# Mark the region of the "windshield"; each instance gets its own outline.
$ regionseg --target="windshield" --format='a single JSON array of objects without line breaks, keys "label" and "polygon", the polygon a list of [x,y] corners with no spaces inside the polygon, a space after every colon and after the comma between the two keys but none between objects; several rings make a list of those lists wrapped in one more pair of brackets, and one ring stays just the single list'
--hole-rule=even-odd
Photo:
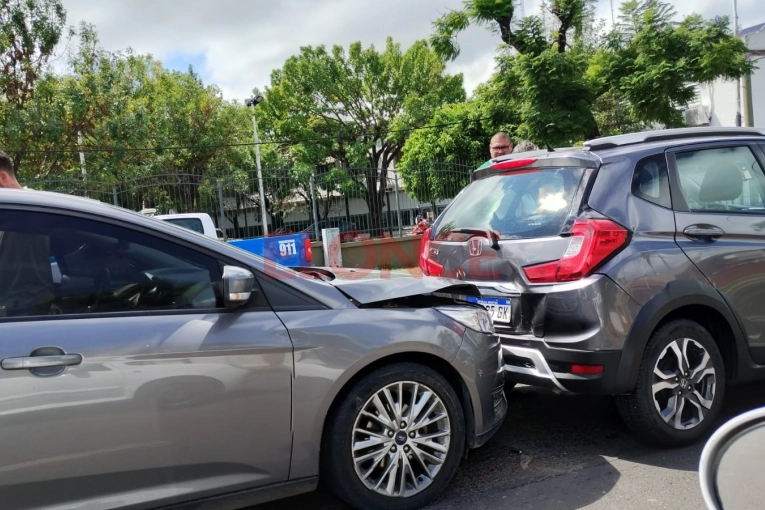
[{"label": "windshield", "polygon": [[486,229],[498,232],[503,239],[515,239],[554,236],[558,235],[566,219],[575,193],[582,179],[584,168],[550,168],[529,172],[517,172],[494,175],[474,182],[455,198],[434,228],[439,233],[463,229]]},{"label": "windshield", "polygon": [[204,229],[201,220],[194,218],[174,218],[172,219],[165,219],[165,221],[188,229],[196,232],[204,234]]}]

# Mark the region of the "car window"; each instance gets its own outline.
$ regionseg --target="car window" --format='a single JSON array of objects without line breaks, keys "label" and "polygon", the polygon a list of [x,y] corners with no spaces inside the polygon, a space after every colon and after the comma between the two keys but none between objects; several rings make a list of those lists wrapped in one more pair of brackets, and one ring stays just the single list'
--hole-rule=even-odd
[{"label": "car window", "polygon": [[647,157],[639,161],[636,166],[633,176],[632,187],[632,193],[637,196],[648,201],[667,208],[671,208],[671,201],[669,187],[669,181],[665,154],[661,154]]},{"label": "car window", "polygon": [[746,146],[739,146],[681,152],[676,154],[677,175],[681,190],[690,211],[705,212],[716,212],[765,213],[765,175],[750,148]]},{"label": "car window", "polygon": [[493,175],[473,182],[458,195],[435,226],[436,232],[464,229],[489,229],[499,232],[502,238],[510,239],[558,236],[571,207],[574,196],[585,171],[580,168],[548,168],[540,170],[513,172]]},{"label": "car window", "polygon": [[204,234],[204,228],[202,222],[197,218],[172,218],[170,219],[162,219],[165,221],[188,229],[196,232]]},{"label": "car window", "polygon": [[3,211],[0,218],[0,316],[19,317],[35,315],[203,309],[218,308],[222,303],[221,284],[222,270],[218,261],[201,253],[165,240],[130,229],[82,218],[37,212]]}]

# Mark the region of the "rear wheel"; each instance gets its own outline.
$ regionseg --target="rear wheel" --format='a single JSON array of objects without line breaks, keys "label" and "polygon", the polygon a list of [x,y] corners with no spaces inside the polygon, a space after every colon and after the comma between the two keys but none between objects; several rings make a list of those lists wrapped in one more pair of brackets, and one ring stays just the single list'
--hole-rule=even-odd
[{"label": "rear wheel", "polygon": [[681,319],[666,324],[655,331],[646,348],[640,367],[635,391],[630,395],[617,397],[617,407],[624,421],[636,436],[643,441],[664,446],[683,446],[700,440],[714,425],[715,420],[719,415],[725,390],[726,373],[722,357],[714,340],[707,330],[697,323],[689,320]]},{"label": "rear wheel", "polygon": [[350,391],[329,421],[325,437],[321,477],[338,497],[354,507],[362,509],[401,510],[416,509],[430,502],[442,492],[456,473],[465,447],[465,423],[461,404],[454,390],[443,376],[426,366],[412,363],[398,363],[380,369],[366,376]]}]

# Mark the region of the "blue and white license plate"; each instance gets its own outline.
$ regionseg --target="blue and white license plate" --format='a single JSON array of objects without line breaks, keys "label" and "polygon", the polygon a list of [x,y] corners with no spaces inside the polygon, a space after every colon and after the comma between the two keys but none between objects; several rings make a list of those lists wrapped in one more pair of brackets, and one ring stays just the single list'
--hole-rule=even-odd
[{"label": "blue and white license plate", "polygon": [[511,302],[509,299],[497,298],[482,298],[468,297],[468,301],[479,304],[485,307],[491,316],[493,321],[497,323],[504,323],[509,324],[511,321]]}]

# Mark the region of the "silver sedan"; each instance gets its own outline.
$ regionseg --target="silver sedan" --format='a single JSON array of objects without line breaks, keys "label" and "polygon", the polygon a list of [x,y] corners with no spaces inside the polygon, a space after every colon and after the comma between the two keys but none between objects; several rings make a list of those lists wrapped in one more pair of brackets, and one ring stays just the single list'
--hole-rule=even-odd
[{"label": "silver sedan", "polygon": [[86,199],[24,190],[0,190],[0,422],[3,450],[0,460],[0,489],[4,507],[21,509],[142,508],[208,501],[218,508],[244,506],[315,489],[320,480],[352,506],[367,509],[414,509],[430,502],[449,484],[467,450],[483,445],[501,425],[506,413],[500,345],[487,311],[467,301],[479,291],[463,282],[433,278],[343,278],[319,269],[280,267],[230,245],[158,220]]}]

